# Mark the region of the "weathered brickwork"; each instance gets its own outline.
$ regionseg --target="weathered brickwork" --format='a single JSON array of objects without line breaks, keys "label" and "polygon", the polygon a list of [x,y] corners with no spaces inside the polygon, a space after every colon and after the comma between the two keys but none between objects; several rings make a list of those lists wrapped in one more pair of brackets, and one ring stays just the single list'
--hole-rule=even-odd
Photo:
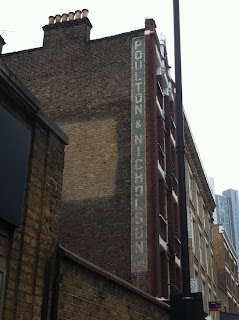
[{"label": "weathered brickwork", "polygon": [[[180,251],[180,237],[178,219],[177,183],[175,137],[173,80],[169,77],[165,43],[160,43],[155,30],[156,26],[153,19],[146,19],[146,24],[144,29],[134,31],[110,37],[90,41],[89,36],[91,26],[90,21],[86,18],[78,21],[57,23],[43,27],[44,31],[43,47],[4,55],[3,59],[42,102],[43,108],[69,136],[69,145],[66,149],[66,154],[63,184],[63,198],[59,237],[61,244],[74,252],[156,296],[167,298],[171,292],[179,292],[181,288]],[[131,136],[132,97],[131,93],[133,76],[136,84],[136,93],[139,88],[145,100],[146,148],[144,178],[139,171],[133,178],[131,158],[132,149]],[[139,211],[145,218],[138,229],[136,225],[140,220],[133,217],[132,200],[137,194],[132,195],[132,180],[135,176],[139,183],[143,179],[144,197],[144,206]],[[135,48],[135,61],[132,56],[132,39],[144,38],[145,48],[141,53]],[[164,177],[159,177],[159,161],[164,163]],[[132,64],[140,57],[142,58],[134,70]],[[146,84],[140,88],[141,74]],[[142,73],[134,73],[140,66]],[[159,103],[163,109],[160,116]],[[163,274],[161,270],[171,270]],[[159,154],[160,146],[163,151]],[[142,140],[139,135],[138,142]]]},{"label": "weathered brickwork", "polygon": [[164,320],[169,319],[169,307],[165,304],[139,290],[120,279],[114,276],[78,257],[68,252],[63,247],[61,255],[62,257],[60,264],[61,283],[59,293],[58,320],[83,319],[120,319],[124,320],[129,319],[157,319]]},{"label": "weathered brickwork", "polygon": [[[42,102],[44,110],[60,125],[69,137],[64,175],[64,201],[62,207],[64,214],[61,220],[62,231],[59,237],[62,243],[73,251],[118,275],[130,281],[130,149],[130,108],[131,104],[130,89],[130,55],[131,37],[143,34],[140,30],[135,32],[84,43],[79,41],[71,42],[59,50],[54,46],[61,39],[54,37],[41,48],[4,56],[3,58],[11,68]],[[49,30],[46,35],[55,31]]]},{"label": "weathered brickwork", "polygon": [[2,303],[2,319],[12,320],[16,319],[35,320],[40,318],[42,299],[44,266],[46,260],[50,258],[55,249],[58,239],[59,215],[63,175],[64,155],[64,147],[68,137],[41,112],[39,104],[29,92],[1,62],[1,83],[0,105],[16,119],[31,131],[32,135],[28,171],[26,184],[24,205],[22,213],[22,222],[20,228],[16,229],[3,222],[0,225],[0,266],[5,272],[5,282],[1,298]]}]

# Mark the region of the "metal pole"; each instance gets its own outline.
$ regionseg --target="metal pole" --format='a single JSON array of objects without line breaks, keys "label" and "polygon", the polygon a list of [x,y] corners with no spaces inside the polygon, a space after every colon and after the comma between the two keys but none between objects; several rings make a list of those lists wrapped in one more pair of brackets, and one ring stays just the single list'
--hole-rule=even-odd
[{"label": "metal pole", "polygon": [[183,297],[191,297],[190,282],[189,257],[188,242],[187,214],[186,196],[185,173],[185,155],[184,132],[184,119],[182,101],[182,91],[181,68],[181,60],[180,37],[180,29],[179,6],[179,0],[173,0],[174,16],[174,34],[175,56],[175,71],[176,93],[176,114],[177,136],[177,145],[176,150],[178,158],[178,176],[179,198],[180,230],[181,228],[181,257],[182,275]]}]

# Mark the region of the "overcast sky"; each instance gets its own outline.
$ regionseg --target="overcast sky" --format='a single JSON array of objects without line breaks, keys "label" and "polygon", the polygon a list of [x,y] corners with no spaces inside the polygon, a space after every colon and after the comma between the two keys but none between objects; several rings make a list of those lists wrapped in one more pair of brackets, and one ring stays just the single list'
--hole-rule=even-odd
[{"label": "overcast sky", "polygon": [[[238,88],[239,56],[238,34],[239,26],[239,0],[199,0],[181,0],[180,5],[181,30],[183,103],[189,122],[206,174],[214,177],[216,192],[220,194],[223,190],[230,188],[239,190],[239,154],[238,150],[239,116]],[[42,46],[43,35],[42,26],[48,23],[48,16],[87,8],[89,12],[89,18],[93,26],[91,34],[91,39],[99,38],[133,30],[143,28],[145,17],[155,18],[158,34],[163,33],[166,37],[169,62],[174,67],[173,26],[173,0],[129,1],[89,0],[75,1],[77,0],[64,1],[60,0],[38,1],[20,0],[22,1],[1,1],[0,8],[1,15],[0,24],[0,34],[4,37],[6,44],[2,53],[15,51]]]}]

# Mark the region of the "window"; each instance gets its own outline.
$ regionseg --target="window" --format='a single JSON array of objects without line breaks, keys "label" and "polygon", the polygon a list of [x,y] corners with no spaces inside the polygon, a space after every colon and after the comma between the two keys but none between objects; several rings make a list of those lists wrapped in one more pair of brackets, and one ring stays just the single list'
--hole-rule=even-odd
[{"label": "window", "polygon": [[199,199],[199,191],[197,186],[196,189],[196,211],[199,216],[200,214]]},{"label": "window", "polygon": [[188,170],[188,184],[189,196],[192,201],[192,193],[193,195],[192,191],[193,183],[193,178],[192,173],[189,167]]},{"label": "window", "polygon": [[209,244],[205,243],[205,258],[206,262],[205,260],[206,268],[207,273],[209,271],[208,264],[209,264],[208,261],[208,245]]},{"label": "window", "polygon": [[199,260],[202,265],[202,235],[201,231],[198,232],[199,240],[198,238],[199,244],[199,259],[201,260]]}]

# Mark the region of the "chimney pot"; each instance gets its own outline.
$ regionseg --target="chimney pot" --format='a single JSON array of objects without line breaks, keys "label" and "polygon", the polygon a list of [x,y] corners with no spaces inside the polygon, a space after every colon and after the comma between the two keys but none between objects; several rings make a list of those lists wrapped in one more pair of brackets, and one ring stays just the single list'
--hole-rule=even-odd
[{"label": "chimney pot", "polygon": [[49,24],[54,24],[55,17],[53,16],[49,16]]},{"label": "chimney pot", "polygon": [[75,16],[74,12],[69,12],[68,15],[69,16],[69,20],[74,20],[74,14]]},{"label": "chimney pot", "polygon": [[61,22],[61,15],[57,14],[55,17],[56,21],[56,23]]},{"label": "chimney pot", "polygon": [[83,19],[84,17],[88,17],[88,14],[89,10],[87,9],[83,9],[82,12],[83,17],[82,15]]},{"label": "chimney pot", "polygon": [[68,14],[64,13],[62,15],[62,22],[66,22],[68,17]]},{"label": "chimney pot", "polygon": [[81,12],[82,14],[81,10],[76,10],[75,13],[75,19],[81,19]]}]

